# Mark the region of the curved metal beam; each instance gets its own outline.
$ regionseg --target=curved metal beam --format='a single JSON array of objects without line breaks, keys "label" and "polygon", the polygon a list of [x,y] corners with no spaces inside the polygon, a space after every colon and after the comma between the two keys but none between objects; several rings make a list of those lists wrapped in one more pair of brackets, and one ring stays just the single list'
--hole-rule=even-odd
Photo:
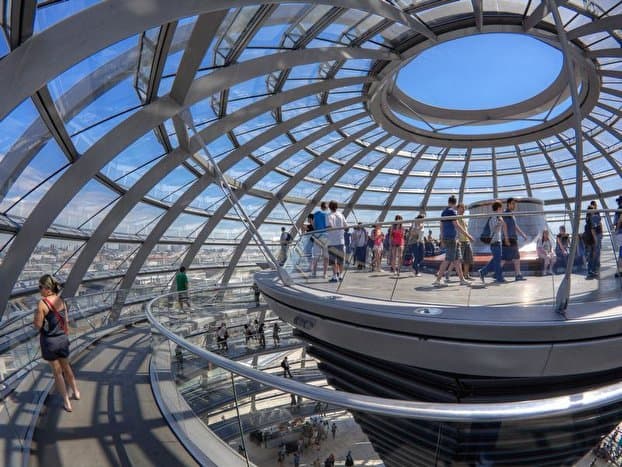
[{"label": "curved metal beam", "polygon": [[[563,183],[563,181],[557,169],[553,160],[545,148],[540,141],[536,141],[536,145],[537,144],[549,165],[551,171],[557,182],[559,188],[561,192],[563,199],[568,199],[568,195]],[[568,211],[570,211],[570,206],[569,202],[565,202],[565,206]],[[566,142],[558,137],[558,139],[567,147]],[[571,151],[572,155],[576,157],[575,151]]]},{"label": "curved metal beam", "polygon": [[[207,187],[215,178],[212,173],[207,173],[194,183],[188,191],[182,195],[159,221],[150,233],[133,259],[120,285],[121,289],[130,288],[133,283],[138,272],[161,237],[187,205]],[[219,165],[223,172],[246,156],[266,143],[306,121],[310,120],[340,107],[346,107],[353,104],[352,99],[327,106],[322,106],[288,121],[275,126],[261,136],[265,138],[257,137],[234,151],[223,161]],[[273,168],[278,162],[272,160],[267,163],[268,167],[263,168],[262,175],[255,177],[258,179]],[[328,132],[323,128],[325,135],[335,130],[331,127]],[[323,136],[318,130],[316,138]],[[248,191],[246,187],[243,192]],[[208,224],[213,221],[211,218]],[[249,181],[249,186],[253,186]],[[223,202],[224,206],[228,202]]]},{"label": "curved metal beam", "polygon": [[[313,159],[299,172],[286,183],[280,191],[276,194],[275,198],[269,201],[257,217],[258,222],[262,223],[282,198],[301,180],[322,163],[326,160],[326,152],[334,153],[340,150],[348,144],[370,131],[376,124],[374,124],[356,133],[341,141],[323,153],[321,157],[317,157]],[[362,158],[366,155],[366,151],[362,150],[355,156],[354,156],[331,176],[313,198],[307,205],[299,216],[299,224],[303,223],[307,216],[319,201],[341,176],[342,176],[349,170]],[[230,264],[223,274],[222,283],[227,284],[233,273],[236,265],[251,239],[251,235],[247,232],[237,247],[232,256]],[[372,145],[379,144],[376,140]],[[379,139],[387,138],[386,135]]]},{"label": "curved metal beam", "polygon": [[[576,150],[575,155],[577,162],[576,170],[577,178],[576,185],[574,217],[572,221],[572,228],[573,234],[577,234],[580,226],[582,197],[583,175],[583,136],[581,124],[581,108],[574,71],[572,68],[573,64],[571,56],[569,38],[564,28],[563,22],[554,0],[546,0],[549,8],[553,16],[557,32],[560,40],[560,44],[564,59],[563,66],[569,80],[569,84],[572,100],[572,105],[574,125],[574,133],[576,145]],[[567,307],[570,294],[572,270],[578,242],[572,242],[569,251],[567,265],[564,277],[558,289],[556,296],[556,309],[559,313],[564,314]]]},{"label": "curved metal beam", "polygon": [[515,145],[516,152],[526,189],[527,195],[528,197],[532,197],[532,190],[531,185],[529,179],[527,175],[527,169],[519,146]]},{"label": "curved metal beam", "polygon": [[[354,208],[354,207],[362,195],[367,189],[371,183],[374,179],[388,163],[391,159],[387,153],[385,156],[367,176],[364,181],[355,192],[351,199],[345,207],[343,211],[344,216],[347,217]],[[397,153],[409,143],[405,141],[396,148],[395,151]],[[392,135],[387,135],[386,140]]]},{"label": "curved metal beam", "polygon": [[[93,259],[118,225],[138,202],[161,180],[171,171],[178,166],[193,153],[200,149],[200,144],[195,138],[191,138],[187,151],[179,148],[163,158],[146,173],[130,189],[115,205],[102,221],[84,246],[67,279],[63,291],[63,296],[71,296],[75,294]],[[209,142],[228,131],[276,106],[298,100],[306,95],[320,92],[327,88],[338,88],[366,79],[357,77],[332,80],[304,86],[269,97],[239,110],[203,129],[200,134],[204,142]],[[321,107],[326,113],[341,106],[339,105]]]},{"label": "curved metal beam", "polygon": [[459,190],[459,199],[458,197],[460,203],[464,203],[464,195],[467,179],[471,156],[472,152],[472,148],[467,148],[464,160],[464,166],[463,166],[461,182]]},{"label": "curved metal beam", "polygon": [[[277,156],[269,161],[266,165],[275,160],[274,167],[275,167],[297,152],[303,149],[314,141],[345,125],[352,123],[366,115],[365,113],[359,113],[323,128],[309,135],[280,152]],[[224,201],[208,222],[197,236],[194,242],[188,250],[182,262],[183,266],[189,267],[192,262],[211,233],[232,207],[228,201]],[[257,182],[261,177],[256,178],[257,172],[244,182],[244,190],[240,192],[239,199],[248,191],[247,187]]]},{"label": "curved metal beam", "polygon": [[432,189],[444,162],[449,151],[449,147],[442,152],[442,154],[433,170],[429,180],[428,185],[430,188],[426,190],[425,194],[422,200],[422,206],[427,207],[429,199],[432,193]]},{"label": "curved metal beam", "polygon": [[[63,106],[64,120],[69,121],[95,99],[102,95],[133,73],[138,55],[135,49],[114,60],[102,66],[73,86],[66,92],[56,101]],[[2,200],[12,185],[30,162],[48,142],[51,134],[40,117],[24,132],[8,151],[8,155],[0,161],[0,200]]]},{"label": "curved metal beam", "polygon": [[394,188],[385,202],[382,210],[378,218],[379,222],[383,222],[387,215],[389,210],[393,205],[395,199],[399,191],[405,182],[406,179],[416,164],[427,149],[427,146],[422,146],[420,150],[416,156],[408,163],[407,167],[400,176],[397,181]]},{"label": "curved metal beam", "polygon": [[[223,88],[232,86],[258,76],[262,76],[275,69],[286,68],[320,61],[362,58],[381,59],[392,59],[394,55],[383,52],[359,49],[341,48],[319,48],[284,52],[251,60],[215,71],[194,81],[182,107],[168,96],[164,96],[134,113],[99,140],[59,178],[34,209],[13,241],[0,269],[0,284],[14,284],[29,256],[40,239],[59,213],[88,181],[119,153],[134,141],[166,120],[178,114],[186,108]],[[3,313],[10,294],[10,287],[0,288],[0,309]]]},{"label": "curved metal beam", "polygon": [[[134,0],[130,2],[123,0],[109,0],[94,5],[31,37],[27,45],[21,46],[0,61],[0,89],[7,90],[0,102],[0,120],[4,118],[11,110],[45,84],[84,59],[121,40],[157,26],[185,17],[264,3],[260,0],[212,0],[205,2],[194,0]],[[355,9],[373,13],[411,27],[417,26],[417,21],[389,3],[379,0],[315,0],[314,3]],[[282,0],[274,3],[307,3],[307,0]],[[101,27],[112,23],[115,27]],[[69,42],[73,47],[66,47]]]},{"label": "curved metal beam", "polygon": [[[255,218],[255,222],[261,224],[289,191],[314,169],[327,159],[323,157],[329,150],[331,154],[340,150],[356,139],[361,137],[375,127],[375,123],[370,125],[342,140],[326,151],[320,156],[313,158],[304,169],[299,172],[287,182],[275,196],[274,198],[269,201]],[[222,282],[225,284],[229,281],[242,254],[245,250],[252,237],[251,232],[247,232],[236,248],[233,254],[229,265],[223,274]],[[349,162],[336,172],[344,172],[350,164]],[[324,185],[320,191],[326,191],[333,185]],[[304,213],[302,219],[307,218]],[[351,159],[359,159],[356,156]]]}]

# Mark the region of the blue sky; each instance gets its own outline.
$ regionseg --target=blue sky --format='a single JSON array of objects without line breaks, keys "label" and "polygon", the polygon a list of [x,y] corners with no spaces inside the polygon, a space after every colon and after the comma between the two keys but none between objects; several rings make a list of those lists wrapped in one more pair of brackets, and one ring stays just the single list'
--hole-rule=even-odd
[{"label": "blue sky", "polygon": [[562,68],[562,55],[560,51],[538,40],[525,35],[506,33],[490,33],[461,38],[440,44],[425,51],[402,69],[397,78],[397,84],[402,90],[415,99],[434,106],[458,109],[477,109],[498,107],[519,102],[535,95],[551,84]]}]

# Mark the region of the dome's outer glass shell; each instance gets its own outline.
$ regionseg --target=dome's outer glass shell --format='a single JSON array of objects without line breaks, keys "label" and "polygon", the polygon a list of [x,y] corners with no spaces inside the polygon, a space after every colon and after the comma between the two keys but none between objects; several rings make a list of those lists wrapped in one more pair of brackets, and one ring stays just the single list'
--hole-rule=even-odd
[{"label": "dome's outer glass shell", "polygon": [[[512,196],[540,198],[551,209],[573,208],[576,194],[576,163],[572,111],[551,112],[552,107],[569,96],[568,81],[561,77],[526,109],[500,109],[494,118],[517,118],[538,108],[544,116],[539,123],[517,133],[458,137],[414,127],[393,116],[408,107],[391,92],[394,74],[417,52],[441,40],[492,31],[520,31],[558,47],[559,37],[547,3],[508,0],[493,2],[478,0],[425,2],[372,0],[326,0],[315,2],[120,0],[96,1],[1,2],[3,33],[0,43],[0,310],[30,307],[36,279],[43,273],[53,273],[65,280],[68,296],[89,289],[165,286],[180,265],[188,266],[192,276],[231,282],[248,276],[263,258],[215,179],[210,160],[216,161],[267,243],[276,243],[281,226],[301,221],[321,199],[336,199],[350,218],[365,221],[383,220],[397,211],[409,219],[423,207],[433,216],[453,192],[465,203]],[[600,199],[603,208],[611,208],[620,188],[622,76],[620,33],[622,2],[606,0],[585,2],[572,0],[558,6],[569,43],[580,100],[584,166],[583,199]]]}]

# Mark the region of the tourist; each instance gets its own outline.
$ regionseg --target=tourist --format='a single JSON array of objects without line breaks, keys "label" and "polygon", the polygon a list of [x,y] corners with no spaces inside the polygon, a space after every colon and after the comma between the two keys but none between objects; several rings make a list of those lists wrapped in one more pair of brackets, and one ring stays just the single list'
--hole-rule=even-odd
[{"label": "tourist", "polygon": [[289,376],[289,378],[293,378],[293,376],[290,370],[290,367],[287,356],[285,356],[280,364],[284,371],[283,377],[286,378]]},{"label": "tourist", "polygon": [[596,201],[591,201],[587,209],[585,229],[583,239],[585,246],[587,261],[587,267],[588,269],[586,279],[595,279],[599,277],[600,265],[600,256],[603,234],[601,217],[598,211]]},{"label": "tourist", "polygon": [[543,261],[543,266],[542,275],[552,275],[555,256],[552,243],[549,237],[549,231],[546,229],[544,229],[540,237],[537,241],[537,249],[536,249],[538,257]]},{"label": "tourist", "polygon": [[425,216],[424,213],[419,213],[410,227],[407,239],[407,245],[408,253],[413,257],[412,267],[414,275],[418,277],[421,276],[421,268],[425,253],[424,246],[424,227],[423,220]]},{"label": "tourist", "polygon": [[[506,227],[507,235],[504,239],[504,246],[502,253],[502,268],[506,261],[512,261],[515,272],[515,280],[520,281],[525,280],[524,276],[521,274],[520,259],[520,255],[518,243],[518,238],[517,234],[520,234],[523,239],[527,241],[527,236],[520,228],[516,222],[515,216],[511,214],[516,210],[517,203],[515,199],[511,197],[506,200],[506,209],[503,216]],[[509,243],[505,242],[506,237]]]},{"label": "tourist", "polygon": [[495,282],[499,284],[506,282],[503,276],[501,261],[502,255],[502,242],[506,242],[506,247],[509,243],[507,232],[507,226],[501,214],[502,204],[499,200],[492,203],[493,214],[487,221],[489,226],[492,239],[490,245],[492,257],[488,264],[478,271],[482,283],[485,283],[485,277],[492,270],[495,276]]},{"label": "tourist", "polygon": [[323,277],[326,278],[328,269],[328,255],[326,250],[327,242],[326,238],[327,232],[323,231],[323,230],[327,228],[328,204],[323,201],[320,205],[320,209],[313,213],[313,228],[317,231],[322,231],[314,235],[313,239],[312,262],[312,276],[317,278],[317,264],[321,257],[323,264]]},{"label": "tourist", "polygon": [[[468,240],[473,240],[470,234],[458,223],[456,219],[451,220],[441,220],[441,240],[444,245],[446,250],[445,254],[445,258],[442,263],[436,276],[436,280],[432,283],[434,287],[442,287],[441,278],[443,278],[449,265],[452,265],[458,274],[461,285],[469,285],[469,282],[464,279],[461,263],[461,254],[457,239],[458,232],[463,233]],[[457,202],[455,195],[451,195],[448,199],[448,205],[441,214],[441,217],[452,217],[457,216],[456,206]]]},{"label": "tourist", "polygon": [[372,271],[380,272],[382,260],[384,240],[385,236],[379,224],[376,224],[372,232],[371,238],[373,242],[373,246],[372,251],[373,254],[372,259]]},{"label": "tourist", "polygon": [[75,377],[68,359],[69,355],[69,343],[68,308],[64,300],[59,296],[60,290],[60,285],[51,275],[47,274],[40,277],[38,286],[41,297],[34,315],[33,325],[39,332],[40,349],[42,358],[49,363],[53,373],[56,389],[62,398],[64,409],[68,412],[72,412],[71,396],[67,390],[65,380],[71,389],[75,400],[79,400],[80,396]]},{"label": "tourist", "polygon": [[352,235],[352,243],[354,247],[354,252],[355,262],[357,270],[361,270],[364,269],[366,260],[367,252],[367,247],[368,237],[367,232],[360,221],[357,226],[354,227],[354,231]]},{"label": "tourist", "polygon": [[279,333],[281,329],[277,321],[273,324],[272,331],[273,343],[275,347],[280,345],[280,337]]},{"label": "tourist", "polygon": [[[457,221],[462,228],[458,233],[458,237],[462,260],[463,275],[465,280],[472,281],[473,279],[470,275],[470,271],[473,264],[474,260],[471,242],[467,236],[462,232],[467,232],[467,225],[464,217],[460,217]],[[464,203],[457,204],[457,212],[459,216],[463,216],[465,212],[466,207]]]},{"label": "tourist", "polygon": [[280,251],[278,260],[280,266],[283,266],[287,260],[289,246],[292,240],[291,233],[287,232],[285,227],[281,227],[281,233],[279,241],[280,245]]},{"label": "tourist", "polygon": [[[570,247],[570,238],[566,231],[565,226],[559,226],[559,232],[556,237],[556,244],[555,249],[556,259],[556,263],[560,264],[565,270],[567,266]],[[577,255],[579,253],[577,249]]]},{"label": "tourist", "polygon": [[186,268],[183,266],[181,266],[175,276],[176,287],[179,306],[180,310],[183,310],[183,306],[184,302],[189,308],[188,287],[188,278],[185,272]]},{"label": "tourist", "polygon": [[334,230],[327,231],[327,238],[329,257],[329,262],[333,267],[333,276],[329,282],[337,282],[343,280],[343,275],[344,253],[345,255],[343,240],[344,242],[343,229],[348,227],[347,223],[342,213],[338,211],[338,203],[335,201],[330,201],[329,204],[330,213],[327,218],[328,227]]},{"label": "tourist", "polygon": [[396,223],[391,226],[390,236],[391,254],[391,270],[395,275],[396,277],[399,276],[401,269],[404,246],[405,231],[401,222],[398,222],[403,219],[401,215],[396,215],[395,218]]}]

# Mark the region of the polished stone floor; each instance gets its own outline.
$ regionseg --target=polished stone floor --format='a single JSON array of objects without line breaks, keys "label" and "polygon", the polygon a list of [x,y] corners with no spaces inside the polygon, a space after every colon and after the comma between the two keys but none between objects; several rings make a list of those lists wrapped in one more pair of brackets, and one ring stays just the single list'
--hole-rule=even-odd
[{"label": "polished stone floor", "polygon": [[[346,453],[350,450],[356,466],[383,467],[384,463],[380,459],[365,435],[348,412],[327,413],[327,418],[330,424],[334,422],[337,426],[335,440],[331,434],[320,444],[319,449],[312,447],[304,450],[300,460],[300,467],[309,467],[317,458],[323,466],[324,461],[332,452],[336,458],[335,466],[344,466]],[[264,448],[252,443],[246,443],[250,461],[259,467],[268,467],[277,466],[278,447],[272,448]],[[293,465],[293,453],[285,457],[284,467]]]}]

